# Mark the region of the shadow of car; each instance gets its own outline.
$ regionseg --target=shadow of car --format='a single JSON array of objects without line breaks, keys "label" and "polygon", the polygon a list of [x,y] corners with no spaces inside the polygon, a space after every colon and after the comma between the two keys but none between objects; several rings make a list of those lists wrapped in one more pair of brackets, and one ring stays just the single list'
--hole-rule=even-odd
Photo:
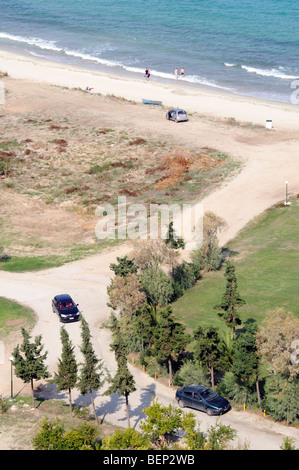
[{"label": "shadow of car", "polygon": [[172,120],[176,122],[181,122],[190,120],[188,118],[187,112],[180,108],[176,108],[171,110],[166,113],[166,119],[168,120]]},{"label": "shadow of car", "polygon": [[78,306],[68,294],[62,294],[54,297],[52,301],[52,308],[53,312],[57,314],[61,322],[65,322],[63,323],[78,321],[80,318],[80,312]]},{"label": "shadow of car", "polygon": [[210,416],[223,414],[227,412],[231,409],[230,403],[224,398],[220,396],[214,391],[206,387],[199,385],[190,385],[179,389],[176,393],[176,400],[181,408],[188,407],[201,411],[206,412]]}]

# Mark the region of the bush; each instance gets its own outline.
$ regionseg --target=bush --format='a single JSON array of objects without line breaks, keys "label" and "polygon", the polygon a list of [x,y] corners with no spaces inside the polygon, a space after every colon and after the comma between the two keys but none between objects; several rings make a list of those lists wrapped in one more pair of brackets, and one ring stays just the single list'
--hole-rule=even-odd
[{"label": "bush", "polygon": [[251,404],[256,404],[257,402],[256,392],[254,388],[251,390],[247,387],[239,384],[236,378],[232,372],[227,372],[221,381],[217,386],[217,391],[220,395],[224,396],[234,403],[237,404],[244,404],[242,403]]},{"label": "bush", "polygon": [[3,398],[0,394],[0,412],[3,414],[7,412],[9,408],[9,404],[7,399]]},{"label": "bush", "polygon": [[84,423],[76,428],[72,428],[66,432],[65,426],[58,420],[54,423],[45,418],[41,424],[41,431],[33,438],[32,443],[35,450],[99,450],[99,445],[96,438],[96,429],[91,425]]},{"label": "bush", "polygon": [[287,379],[278,374],[274,374],[266,379],[265,386],[265,396],[263,400],[263,407],[272,418],[278,421],[285,421],[288,423],[299,423],[299,404],[298,400],[299,392],[299,380],[296,378]]},{"label": "bush", "polygon": [[201,366],[195,362],[191,360],[187,360],[180,368],[175,375],[174,380],[174,385],[181,386],[187,386],[193,384],[200,384],[209,387],[210,385],[208,376],[208,372]]},{"label": "bush", "polygon": [[105,437],[102,442],[101,450],[147,450],[151,449],[151,444],[149,440],[144,437],[139,433],[135,430],[131,428],[124,430],[119,429],[111,436]]},{"label": "bush", "polygon": [[195,284],[198,277],[198,272],[195,268],[195,266],[191,263],[184,262],[179,265],[175,267],[172,275],[173,279],[174,299],[175,299],[183,295],[184,291],[190,288]]},{"label": "bush", "polygon": [[147,373],[152,377],[154,377],[156,372],[158,376],[168,376],[168,371],[166,365],[160,363],[155,357],[151,356],[150,356],[143,359],[145,363]]}]

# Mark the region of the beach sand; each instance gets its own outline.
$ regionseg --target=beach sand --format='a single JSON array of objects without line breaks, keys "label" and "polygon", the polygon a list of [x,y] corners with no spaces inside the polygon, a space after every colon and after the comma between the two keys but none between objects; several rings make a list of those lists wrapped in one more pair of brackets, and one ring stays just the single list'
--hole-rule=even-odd
[{"label": "beach sand", "polygon": [[[77,116],[82,123],[93,125],[99,120],[102,125],[126,125],[145,135],[153,135],[157,139],[172,140],[174,144],[191,148],[207,146],[225,152],[243,161],[243,169],[238,175],[206,197],[203,201],[204,211],[211,210],[222,217],[227,221],[227,228],[219,235],[220,243],[225,244],[233,237],[254,217],[284,198],[286,180],[290,196],[299,192],[299,161],[298,157],[299,143],[299,107],[295,105],[264,101],[243,96],[238,96],[202,87],[187,86],[182,81],[160,82],[153,77],[149,81],[88,70],[14,54],[1,50],[0,55],[0,71],[8,73],[8,78],[2,80],[5,86],[11,87],[7,101],[0,108],[4,110],[19,110],[24,113],[32,110],[42,113],[48,113],[55,108],[56,115],[64,116],[68,113]],[[165,107],[169,108],[174,106],[183,107],[189,112],[190,119],[188,123],[176,124],[165,120]],[[101,95],[92,100],[89,93],[84,93],[80,96],[71,93],[65,94],[64,89],[78,88],[85,90],[87,86],[93,88],[91,94]],[[133,107],[133,103],[141,103],[142,98],[159,100],[163,102],[164,108],[143,105]],[[105,96],[119,97],[124,100],[100,101]],[[266,120],[272,120],[273,129],[266,129]]]}]

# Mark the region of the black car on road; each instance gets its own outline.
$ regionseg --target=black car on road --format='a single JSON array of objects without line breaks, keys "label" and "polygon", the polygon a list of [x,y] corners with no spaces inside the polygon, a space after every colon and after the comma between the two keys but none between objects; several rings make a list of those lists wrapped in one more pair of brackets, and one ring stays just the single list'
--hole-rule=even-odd
[{"label": "black car on road", "polygon": [[54,297],[52,301],[52,308],[53,312],[59,316],[60,321],[65,323],[68,322],[78,321],[80,317],[80,312],[78,306],[68,294],[62,294]]},{"label": "black car on road", "polygon": [[189,407],[197,410],[206,412],[209,416],[223,414],[231,409],[229,402],[224,398],[220,396],[214,391],[204,386],[198,385],[190,385],[179,389],[176,393],[176,400],[180,407]]}]

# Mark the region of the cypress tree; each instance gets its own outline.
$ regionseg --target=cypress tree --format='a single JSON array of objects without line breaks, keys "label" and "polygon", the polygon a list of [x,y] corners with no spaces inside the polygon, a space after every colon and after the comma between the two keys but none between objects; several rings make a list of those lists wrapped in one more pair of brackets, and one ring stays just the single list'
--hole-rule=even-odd
[{"label": "cypress tree", "polygon": [[241,320],[239,314],[236,309],[237,306],[245,305],[245,301],[241,298],[237,290],[237,280],[235,272],[235,266],[231,263],[227,261],[227,266],[225,272],[225,276],[227,280],[226,285],[226,290],[219,305],[215,305],[213,308],[221,311],[217,314],[224,319],[228,327],[232,329],[234,334],[234,338],[236,338],[236,327],[241,325]]},{"label": "cypress tree", "polygon": [[34,342],[30,343],[30,336],[26,329],[22,328],[23,342],[21,346],[17,345],[12,354],[14,358],[13,364],[15,368],[15,375],[26,383],[31,383],[32,403],[33,407],[35,407],[35,402],[33,381],[36,380],[45,379],[51,377],[44,362],[47,356],[47,352],[41,354],[44,347],[41,343],[41,335],[35,337]]},{"label": "cypress tree", "polygon": [[81,333],[82,343],[80,349],[83,355],[84,359],[82,366],[81,373],[79,381],[79,387],[80,391],[83,395],[90,394],[91,401],[93,409],[96,422],[99,424],[94,401],[93,392],[99,390],[103,385],[105,380],[102,380],[101,374],[103,367],[103,362],[96,357],[91,341],[91,336],[88,324],[85,319],[81,316]]},{"label": "cypress tree", "polygon": [[77,376],[78,368],[74,352],[74,347],[70,341],[68,333],[63,326],[60,331],[61,336],[62,348],[62,353],[61,358],[58,363],[58,372],[54,382],[58,384],[57,391],[66,390],[68,391],[70,410],[71,415],[73,407],[72,402],[71,390],[76,386],[78,377]]},{"label": "cypress tree", "polygon": [[111,348],[114,352],[117,365],[117,370],[115,376],[111,380],[111,385],[105,393],[105,395],[110,395],[116,393],[125,397],[126,409],[128,425],[128,428],[130,428],[129,399],[129,395],[136,390],[135,381],[133,376],[130,372],[128,368],[127,361],[127,351],[116,316],[112,314],[111,317],[111,328],[113,341],[111,345]]}]

